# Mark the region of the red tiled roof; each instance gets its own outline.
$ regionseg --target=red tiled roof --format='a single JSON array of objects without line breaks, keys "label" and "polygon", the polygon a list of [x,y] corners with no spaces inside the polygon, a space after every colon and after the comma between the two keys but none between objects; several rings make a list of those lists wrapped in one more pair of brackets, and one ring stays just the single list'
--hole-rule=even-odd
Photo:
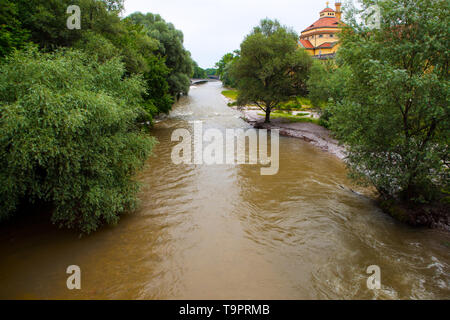
[{"label": "red tiled roof", "polygon": [[311,49],[314,48],[310,41],[309,40],[305,40],[301,39],[299,40],[302,46],[307,49]]},{"label": "red tiled roof", "polygon": [[326,8],[319,13],[328,12],[336,12],[334,10],[328,7]]},{"label": "red tiled roof", "polygon": [[339,20],[335,17],[322,17],[307,28],[306,29],[301,32],[303,32],[318,28],[334,27],[337,28],[339,24]]},{"label": "red tiled roof", "polygon": [[326,42],[317,47],[318,48],[333,48],[337,42]]}]

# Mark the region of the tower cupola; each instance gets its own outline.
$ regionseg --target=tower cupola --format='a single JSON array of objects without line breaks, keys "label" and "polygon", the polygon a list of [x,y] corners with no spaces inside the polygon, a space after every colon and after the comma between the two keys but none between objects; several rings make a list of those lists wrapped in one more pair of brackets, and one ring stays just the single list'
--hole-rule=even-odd
[{"label": "tower cupola", "polygon": [[323,10],[320,13],[320,18],[324,18],[335,17],[335,11],[333,9],[329,8],[329,2],[327,2],[327,7]]}]

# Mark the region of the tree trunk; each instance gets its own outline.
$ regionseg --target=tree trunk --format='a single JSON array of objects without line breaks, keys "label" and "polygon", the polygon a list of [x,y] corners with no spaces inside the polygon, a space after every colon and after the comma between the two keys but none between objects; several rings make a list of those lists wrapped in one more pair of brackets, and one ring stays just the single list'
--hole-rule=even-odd
[{"label": "tree trunk", "polygon": [[266,108],[266,110],[265,123],[270,123],[270,118],[271,108],[270,107]]}]

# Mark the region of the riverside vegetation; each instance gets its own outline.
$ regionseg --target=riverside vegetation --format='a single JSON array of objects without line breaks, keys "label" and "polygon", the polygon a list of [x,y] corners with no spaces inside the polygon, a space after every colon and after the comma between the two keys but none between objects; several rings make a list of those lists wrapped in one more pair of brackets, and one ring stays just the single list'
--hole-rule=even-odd
[{"label": "riverside vegetation", "polygon": [[[420,0],[387,0],[379,3],[382,19],[379,29],[369,28],[365,19],[357,19],[357,10],[349,10],[340,36],[341,46],[334,61],[315,61],[297,45],[298,35],[275,20],[264,19],[242,42],[240,49],[225,55],[216,65],[217,69],[200,69],[183,46],[183,33],[158,15],[135,13],[125,18],[120,17],[123,7],[123,0],[0,0],[0,219],[4,220],[16,214],[22,206],[31,203],[45,203],[52,207],[52,219],[56,224],[90,233],[105,223],[117,223],[120,214],[135,208],[138,185],[133,177],[147,159],[155,142],[148,132],[154,116],[169,112],[174,102],[189,91],[191,76],[220,75],[224,85],[238,89],[236,99],[238,105],[253,104],[263,109],[267,123],[272,115],[294,121],[307,121],[301,117],[273,111],[294,109],[305,104],[306,96],[321,113],[320,124],[329,128],[346,147],[349,173],[357,182],[375,187],[379,194],[382,207],[396,218],[414,225],[449,228],[449,147],[450,142],[448,20],[450,5],[447,1]],[[81,7],[81,30],[70,30],[65,28],[69,4]],[[363,8],[368,8],[374,1],[362,0]]]},{"label": "riverside vegetation", "polygon": [[[159,15],[135,13],[123,19],[119,15],[123,9],[123,0],[0,0],[0,221],[12,216],[26,203],[44,203],[52,206],[52,220],[59,225],[80,230],[85,233],[92,232],[104,223],[117,223],[120,214],[135,208],[138,183],[132,178],[148,158],[155,141],[147,132],[155,114],[169,112],[175,100],[189,91],[191,77],[196,66],[183,44],[183,34],[170,23],[165,22]],[[70,30],[66,27],[67,9],[71,5],[78,5],[81,10],[81,30]]]}]

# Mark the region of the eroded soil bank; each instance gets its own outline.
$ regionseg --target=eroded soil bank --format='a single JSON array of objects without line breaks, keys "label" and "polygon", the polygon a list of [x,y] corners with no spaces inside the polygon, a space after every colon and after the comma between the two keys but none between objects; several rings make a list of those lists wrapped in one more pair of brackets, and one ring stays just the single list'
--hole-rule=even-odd
[{"label": "eroded soil bank", "polygon": [[251,125],[256,128],[271,129],[280,129],[280,135],[288,136],[302,139],[310,143],[324,151],[326,151],[336,156],[342,160],[345,158],[344,147],[339,145],[338,141],[331,137],[331,133],[329,130],[313,123],[303,122],[291,122],[282,118],[272,119],[270,123],[264,123],[264,116],[260,115],[261,111],[248,108],[242,108],[240,110],[242,114],[242,118]]}]

